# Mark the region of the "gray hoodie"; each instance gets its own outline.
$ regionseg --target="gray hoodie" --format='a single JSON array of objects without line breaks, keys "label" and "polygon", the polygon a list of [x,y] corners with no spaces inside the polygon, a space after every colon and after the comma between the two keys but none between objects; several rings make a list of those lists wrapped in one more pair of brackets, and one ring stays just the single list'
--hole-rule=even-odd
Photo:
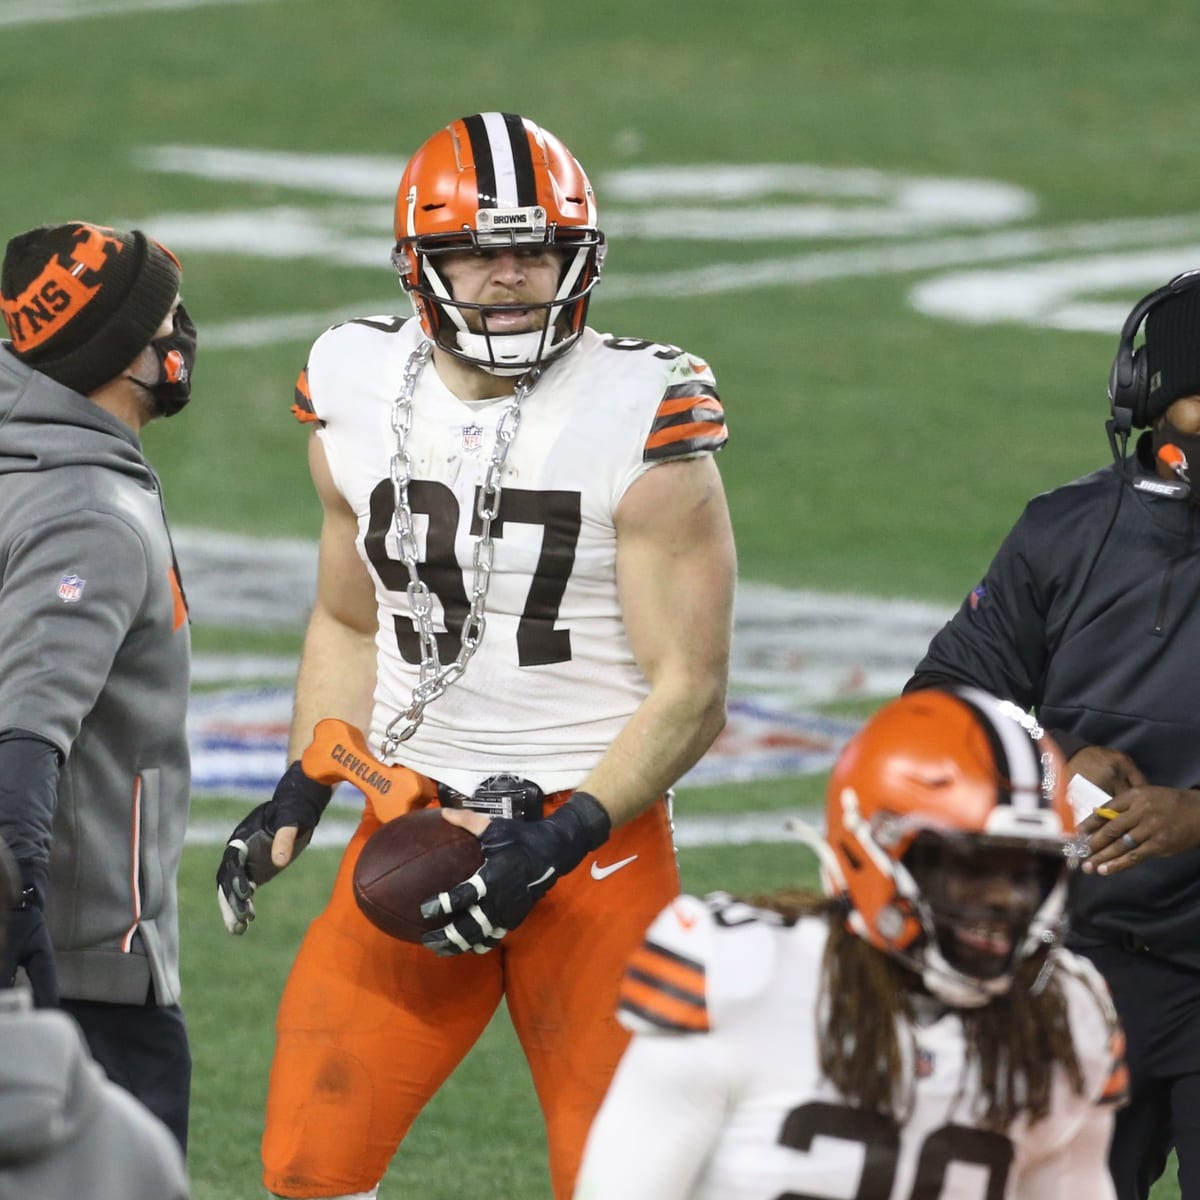
[{"label": "gray hoodie", "polygon": [[63,997],[79,1000],[174,1004],[179,994],[176,874],[188,818],[190,775],[186,730],[190,653],[189,625],[157,482],[133,430],[101,408],[24,364],[0,342],[0,730],[25,729],[57,747],[63,759],[52,833],[47,911]]},{"label": "gray hoodie", "polygon": [[109,1082],[88,1053],[77,1025],[61,1011],[31,1009],[26,992],[0,992],[0,1200],[187,1200],[188,1186],[180,1148],[165,1127],[129,1094]]}]

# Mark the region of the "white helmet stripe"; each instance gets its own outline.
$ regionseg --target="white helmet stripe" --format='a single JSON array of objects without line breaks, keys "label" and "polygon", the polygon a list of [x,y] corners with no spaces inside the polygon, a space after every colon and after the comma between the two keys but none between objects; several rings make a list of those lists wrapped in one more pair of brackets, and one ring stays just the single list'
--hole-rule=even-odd
[{"label": "white helmet stripe", "polygon": [[494,171],[497,203],[501,207],[516,207],[520,205],[516,165],[509,131],[502,113],[491,112],[481,114],[490,147]]},{"label": "white helmet stripe", "polygon": [[1039,748],[1029,729],[1017,719],[1020,712],[1014,704],[1002,701],[978,689],[960,688],[956,693],[972,707],[989,730],[1003,757],[997,764],[1001,772],[1012,784],[1011,803],[1018,812],[1035,812],[1043,807],[1041,755]]}]

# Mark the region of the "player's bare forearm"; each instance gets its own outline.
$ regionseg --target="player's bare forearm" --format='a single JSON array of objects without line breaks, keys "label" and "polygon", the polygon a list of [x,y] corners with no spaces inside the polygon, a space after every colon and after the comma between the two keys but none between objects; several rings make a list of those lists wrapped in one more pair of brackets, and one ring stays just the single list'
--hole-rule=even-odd
[{"label": "player's bare forearm", "polygon": [[732,532],[720,477],[710,457],[659,466],[635,481],[623,499],[617,513],[618,579],[624,623],[636,659],[651,687],[647,696],[581,787],[603,803],[615,825],[634,817],[673,784],[706,752],[724,726],[736,564]]},{"label": "player's bare forearm", "polygon": [[341,623],[319,605],[314,610],[309,624],[297,679],[288,750],[289,761],[294,761],[310,743],[316,723],[324,718],[338,717],[365,731],[369,726],[375,677],[376,654],[373,633],[366,633]]},{"label": "player's bare forearm", "polygon": [[597,797],[607,810],[615,826],[635,817],[678,781],[707,751],[726,723],[724,680],[714,678],[683,691],[653,691],[633,716],[582,784],[581,789]]},{"label": "player's bare forearm", "polygon": [[310,472],[323,509],[319,551],[316,602],[308,624],[298,677],[289,742],[289,761],[295,760],[310,742],[317,721],[336,716],[365,731],[369,724],[376,673],[375,635],[378,617],[373,582],[356,548],[357,516],[338,491],[330,473],[320,438],[314,435],[309,442]]}]

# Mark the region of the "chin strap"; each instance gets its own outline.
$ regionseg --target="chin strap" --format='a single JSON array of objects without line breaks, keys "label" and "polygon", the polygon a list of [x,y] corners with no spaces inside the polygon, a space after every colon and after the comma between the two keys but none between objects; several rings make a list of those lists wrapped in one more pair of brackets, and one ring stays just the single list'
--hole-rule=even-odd
[{"label": "chin strap", "polygon": [[459,329],[456,333],[457,344],[467,358],[495,376],[516,377],[524,375],[545,358],[543,351],[547,330],[510,334],[479,334]]}]

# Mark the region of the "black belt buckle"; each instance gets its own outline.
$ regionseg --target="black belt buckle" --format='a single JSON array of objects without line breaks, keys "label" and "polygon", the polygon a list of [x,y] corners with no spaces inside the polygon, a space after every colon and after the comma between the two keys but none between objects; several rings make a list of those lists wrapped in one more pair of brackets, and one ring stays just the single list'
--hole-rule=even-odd
[{"label": "black belt buckle", "polygon": [[541,820],[543,814],[544,792],[535,782],[509,774],[500,774],[487,779],[479,785],[471,796],[463,798],[463,806],[490,817],[527,821]]}]

